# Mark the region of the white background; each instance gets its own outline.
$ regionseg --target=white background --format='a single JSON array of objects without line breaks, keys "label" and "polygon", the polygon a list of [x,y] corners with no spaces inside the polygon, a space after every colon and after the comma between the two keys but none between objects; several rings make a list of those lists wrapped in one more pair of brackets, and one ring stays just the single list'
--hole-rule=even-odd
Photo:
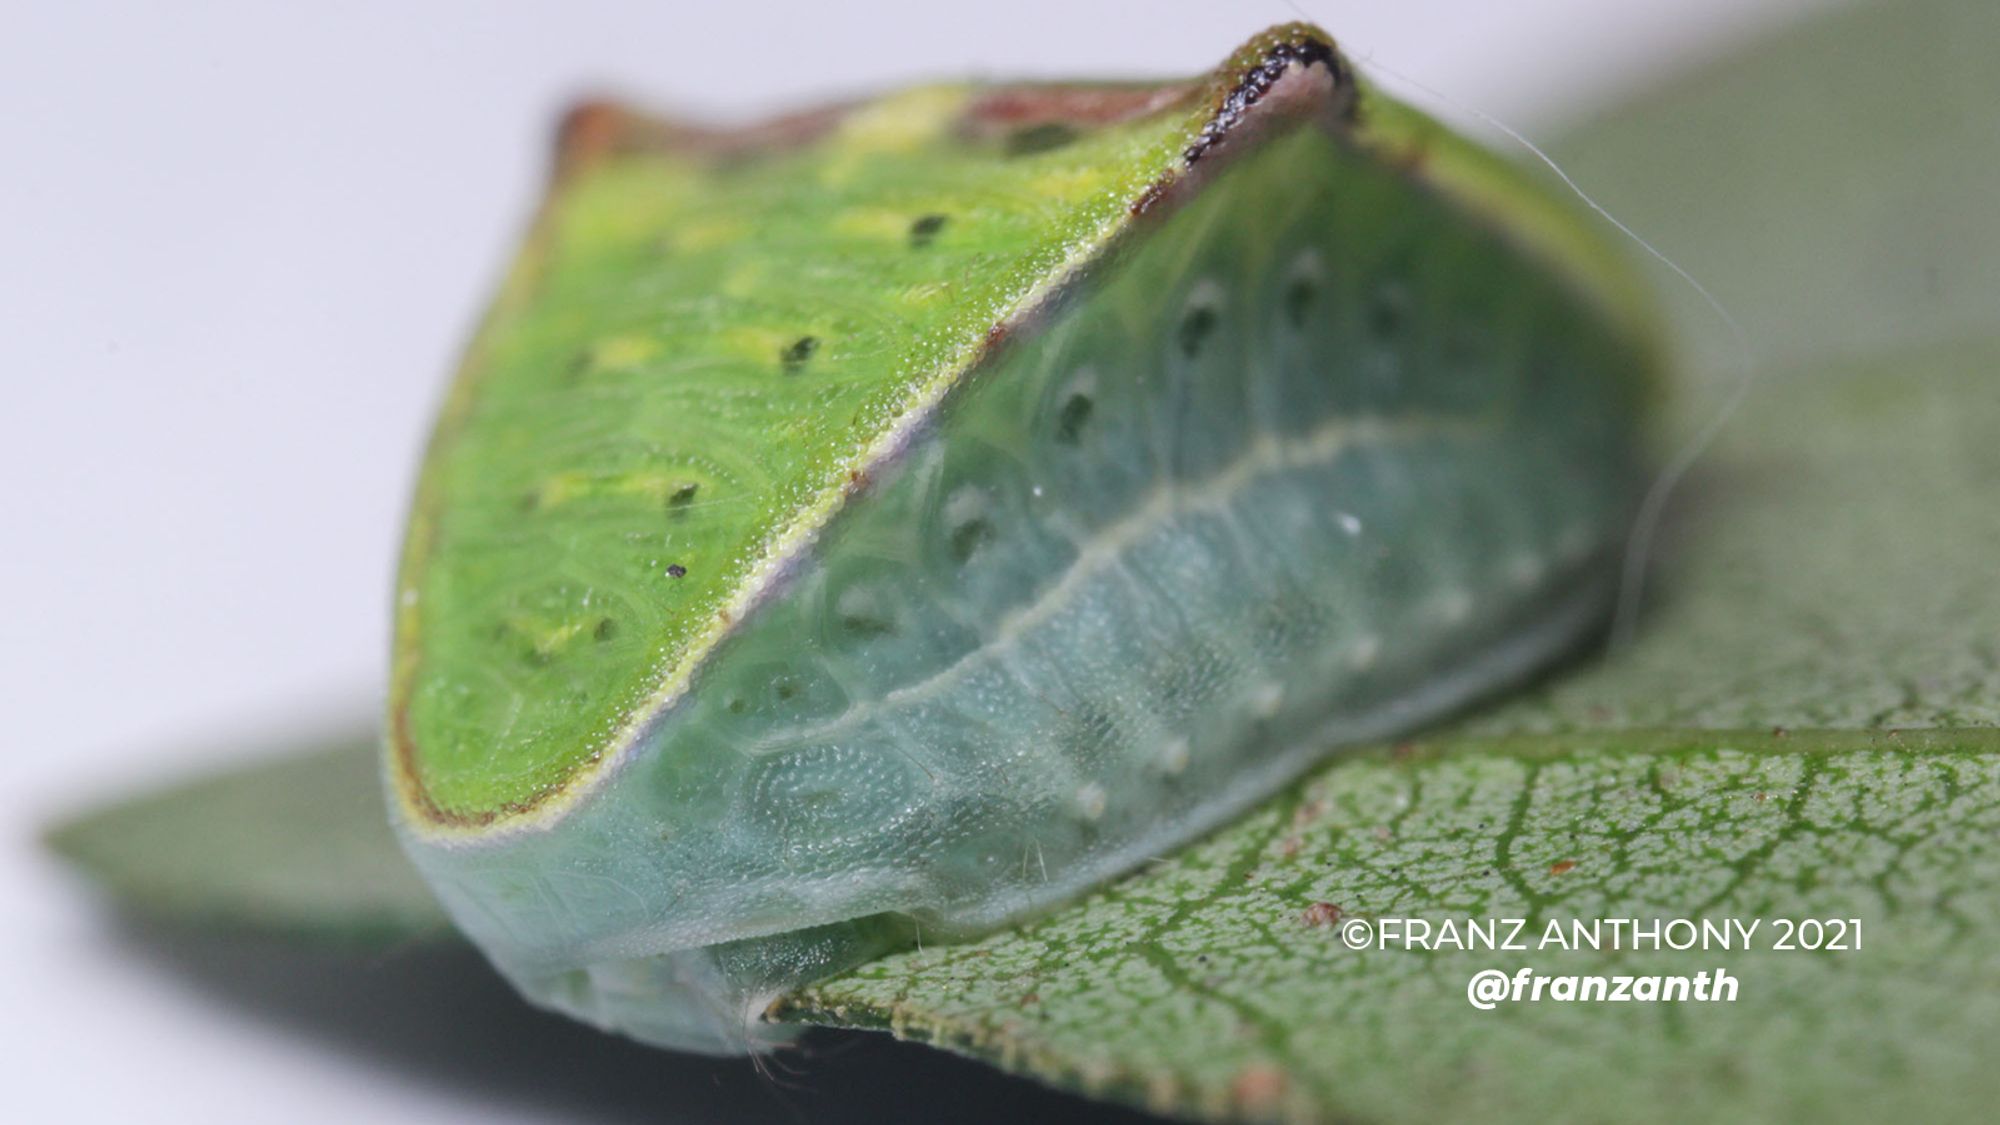
[{"label": "white background", "polygon": [[[313,983],[298,965],[180,953],[111,925],[87,893],[34,849],[37,826],[90,798],[219,760],[258,736],[369,711],[382,676],[391,561],[430,406],[539,189],[548,125],[572,96],[606,90],[691,115],[733,119],[922,77],[1196,73],[1262,26],[1299,17],[1284,0],[911,2],[221,4],[49,3],[7,14],[0,52],[0,663],[5,738],[0,791],[0,1117],[16,1120],[575,1120],[865,1114],[868,1087],[912,1064],[864,1043],[799,1082],[859,1091],[845,1101],[526,1022],[464,966],[387,965],[358,988],[351,967]],[[1538,135],[1624,89],[1817,0],[1299,0],[1365,64],[1371,58]],[[949,1068],[937,1083],[989,1103],[1021,1094]],[[384,995],[429,987],[432,971],[467,985],[398,1003]],[[546,1040],[532,1055],[503,1042],[532,1032]]]}]

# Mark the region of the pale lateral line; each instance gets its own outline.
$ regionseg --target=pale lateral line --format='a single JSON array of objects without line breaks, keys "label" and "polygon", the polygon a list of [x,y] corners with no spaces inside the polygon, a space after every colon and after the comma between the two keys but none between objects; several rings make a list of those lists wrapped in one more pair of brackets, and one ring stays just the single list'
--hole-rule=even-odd
[{"label": "pale lateral line", "polygon": [[1012,649],[1027,632],[1058,614],[1085,583],[1102,571],[1122,565],[1127,549],[1184,513],[1227,511],[1237,494],[1258,478],[1288,470],[1330,463],[1351,448],[1372,444],[1388,445],[1417,438],[1478,431],[1477,424],[1460,419],[1419,416],[1386,423],[1372,419],[1335,418],[1298,439],[1285,440],[1262,434],[1228,465],[1190,488],[1170,483],[1157,487],[1132,512],[1096,533],[1061,577],[1027,604],[1004,615],[989,641],[965,653],[930,676],[884,693],[879,699],[858,702],[835,720],[782,737],[787,744],[816,740],[847,732],[882,713],[933,699],[969,671],[972,664]]}]

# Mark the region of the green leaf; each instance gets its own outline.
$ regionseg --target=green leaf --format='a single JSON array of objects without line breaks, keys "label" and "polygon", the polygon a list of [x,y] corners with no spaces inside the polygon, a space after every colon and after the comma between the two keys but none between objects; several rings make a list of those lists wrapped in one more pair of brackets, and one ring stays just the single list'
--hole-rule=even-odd
[{"label": "green leaf", "polygon": [[449,935],[452,931],[430,893],[407,862],[387,825],[374,736],[355,735],[294,756],[278,757],[91,812],[50,831],[49,845],[104,885],[122,907],[142,916],[205,928],[249,930],[305,939],[372,943]]},{"label": "green leaf", "polygon": [[[1992,121],[2000,80],[1991,55],[2000,38],[2000,7],[1982,0],[1907,0],[1847,7],[1718,61],[1613,109],[1553,148],[1569,172],[1606,207],[1698,278],[1738,317],[1765,361],[1790,366],[1814,357],[1867,355],[1894,344],[1939,342],[1990,330],[2000,300],[2000,223],[1994,220],[1992,185],[2000,182],[2000,132]],[[1683,282],[1662,276],[1674,326],[1697,373],[1731,365],[1733,345],[1712,311]]]}]

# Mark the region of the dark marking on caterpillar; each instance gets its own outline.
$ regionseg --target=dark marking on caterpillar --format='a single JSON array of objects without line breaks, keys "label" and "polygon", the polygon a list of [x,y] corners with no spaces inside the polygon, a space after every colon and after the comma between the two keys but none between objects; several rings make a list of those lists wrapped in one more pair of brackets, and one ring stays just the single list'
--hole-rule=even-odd
[{"label": "dark marking on caterpillar", "polygon": [[1072,395],[1064,402],[1057,419],[1054,437],[1057,444],[1074,445],[1078,443],[1082,431],[1094,409],[1094,401],[1087,395],[1078,393]]},{"label": "dark marking on caterpillar", "polygon": [[1288,322],[1295,328],[1302,328],[1305,324],[1307,312],[1318,296],[1318,286],[1312,278],[1296,278],[1287,286],[1283,298],[1284,311]]},{"label": "dark marking on caterpillar", "polygon": [[948,216],[940,213],[930,213],[917,217],[910,226],[908,234],[911,248],[922,248],[931,244],[948,221]]},{"label": "dark marking on caterpillar", "polygon": [[1386,340],[1395,336],[1401,331],[1410,311],[1410,296],[1400,283],[1392,281],[1377,284],[1370,293],[1367,305],[1367,326],[1370,333],[1379,340]]},{"label": "dark marking on caterpillar", "polygon": [[819,339],[815,336],[807,335],[800,337],[780,352],[781,367],[788,376],[798,374],[816,353],[819,347]]},{"label": "dark marking on caterpillar", "polygon": [[1177,335],[1177,341],[1183,355],[1188,358],[1195,357],[1218,324],[1219,316],[1215,309],[1205,304],[1189,310],[1181,321]]},{"label": "dark marking on caterpillar", "polygon": [[1049,122],[1065,123],[1075,127],[1101,127],[1127,121],[1164,108],[1194,89],[1194,83],[1171,83],[1156,87],[1122,87],[1117,85],[1032,83],[997,87],[979,95],[966,112],[962,130],[976,139]]},{"label": "dark marking on caterpillar", "polygon": [[1155,181],[1147,186],[1128,207],[1129,214],[1135,218],[1145,215],[1149,210],[1166,196],[1170,186],[1167,181]]},{"label": "dark marking on caterpillar", "polygon": [[994,532],[991,524],[984,519],[974,517],[953,529],[950,535],[950,549],[953,559],[962,564],[970,560],[977,551],[993,537]]},{"label": "dark marking on caterpillar", "polygon": [[678,563],[667,565],[666,572],[669,577],[677,579],[684,577],[687,573],[686,567]]},{"label": "dark marking on caterpillar", "polygon": [[1262,60],[1245,71],[1234,88],[1224,94],[1214,114],[1183,153],[1184,164],[1191,167],[1224,140],[1250,109],[1267,94],[1290,66],[1324,66],[1332,80],[1336,93],[1343,96],[1342,117],[1351,118],[1354,106],[1352,77],[1331,45],[1315,37],[1307,36],[1296,40],[1282,40],[1267,47]]},{"label": "dark marking on caterpillar", "polygon": [[1055,121],[1047,121],[1019,128],[1008,134],[1003,145],[1006,156],[1017,157],[1042,153],[1065,147],[1078,139],[1080,133],[1073,125]]}]

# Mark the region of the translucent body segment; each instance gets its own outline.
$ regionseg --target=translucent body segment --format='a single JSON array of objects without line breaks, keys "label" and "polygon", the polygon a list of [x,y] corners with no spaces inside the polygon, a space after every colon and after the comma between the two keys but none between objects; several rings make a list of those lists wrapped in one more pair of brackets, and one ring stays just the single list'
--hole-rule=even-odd
[{"label": "translucent body segment", "polygon": [[766,1034],[753,1015],[778,990],[922,935],[965,934],[1037,912],[1235,814],[1341,743],[1393,733],[1531,671],[1598,619],[1637,480],[1632,443],[1649,358],[1507,243],[1404,178],[1310,129],[1268,141],[1114,261],[1049,323],[955,389],[925,433],[829,525],[783,587],[714,652],[682,702],[661,715],[617,778],[551,830],[417,857],[461,922],[531,997],[646,1039],[697,1050],[743,1050]]}]

